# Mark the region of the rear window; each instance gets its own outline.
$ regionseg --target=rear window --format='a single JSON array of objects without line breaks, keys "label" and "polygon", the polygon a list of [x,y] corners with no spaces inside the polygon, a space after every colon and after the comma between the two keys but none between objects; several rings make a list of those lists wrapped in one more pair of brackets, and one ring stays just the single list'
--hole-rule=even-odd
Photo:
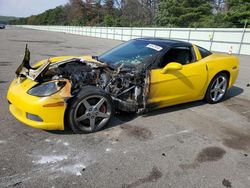
[{"label": "rear window", "polygon": [[203,48],[198,46],[200,53],[202,58],[204,58],[212,54],[213,53]]}]

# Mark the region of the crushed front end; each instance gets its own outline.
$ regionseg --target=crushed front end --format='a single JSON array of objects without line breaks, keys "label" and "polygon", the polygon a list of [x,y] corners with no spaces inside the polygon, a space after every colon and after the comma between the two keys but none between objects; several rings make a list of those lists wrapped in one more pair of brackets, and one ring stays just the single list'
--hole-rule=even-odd
[{"label": "crushed front end", "polygon": [[116,110],[131,112],[137,112],[145,108],[148,94],[149,78],[149,72],[145,70],[143,71],[124,67],[122,63],[118,68],[113,69],[106,64],[99,61],[95,58],[90,56],[76,57],[60,57],[48,59],[37,64],[32,67],[29,63],[30,57],[30,54],[27,46],[23,62],[18,68],[16,72],[17,77],[10,85],[7,97],[9,101],[11,113],[19,120],[24,123],[34,127],[49,130],[64,130],[64,114],[66,110],[68,101],[73,98],[86,86],[94,86],[101,89],[111,96]]}]

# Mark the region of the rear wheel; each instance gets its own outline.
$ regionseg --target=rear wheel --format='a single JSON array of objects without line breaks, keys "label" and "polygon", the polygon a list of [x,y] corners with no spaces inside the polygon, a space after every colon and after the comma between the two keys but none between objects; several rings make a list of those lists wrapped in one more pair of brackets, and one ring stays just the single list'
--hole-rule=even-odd
[{"label": "rear wheel", "polygon": [[212,104],[217,103],[222,101],[226,93],[228,85],[228,78],[227,74],[223,73],[220,73],[216,75],[211,82],[207,90],[207,92],[205,98],[207,102]]},{"label": "rear wheel", "polygon": [[109,121],[113,115],[113,110],[112,99],[106,94],[101,90],[95,87],[88,86],[90,87],[88,87],[83,88],[83,89],[73,101],[69,104],[67,112],[66,117],[67,122],[75,134],[76,133],[92,133],[100,130],[107,125]]}]

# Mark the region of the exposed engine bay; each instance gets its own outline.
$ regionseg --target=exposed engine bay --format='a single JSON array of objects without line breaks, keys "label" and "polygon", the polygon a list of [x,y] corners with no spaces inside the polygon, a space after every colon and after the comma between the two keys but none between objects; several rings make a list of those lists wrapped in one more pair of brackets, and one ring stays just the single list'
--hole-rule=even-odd
[{"label": "exposed engine bay", "polygon": [[[102,89],[106,93],[110,95],[114,102],[116,109],[129,112],[137,112],[142,109],[145,109],[146,105],[148,89],[149,79],[149,74],[146,70],[142,71],[137,70],[132,68],[126,68],[122,63],[118,68],[114,69],[110,67],[103,63],[95,61],[87,61],[81,58],[72,58],[61,61],[51,63],[49,58],[46,63],[35,69],[31,67],[27,61],[29,61],[29,57],[25,57],[23,63],[18,69],[15,73],[20,77],[27,77],[40,83],[44,83],[53,81],[68,80],[71,85],[70,93],[73,98],[85,86],[94,86]],[[29,56],[29,52],[25,52],[28,53],[24,56]]]},{"label": "exposed engine bay", "polygon": [[114,101],[118,103],[117,107],[121,110],[128,111],[136,111],[140,108],[143,108],[143,98],[145,78],[145,73],[142,73],[135,70],[131,70],[123,69],[122,64],[118,69],[114,70],[106,66],[99,66],[92,62],[87,62],[83,59],[74,58],[64,61],[56,63],[50,66],[47,71],[46,71],[39,76],[39,82],[45,82],[53,80],[68,79],[71,83],[71,93],[73,97],[76,94],[85,86],[90,85],[98,87],[102,89],[107,93],[110,94]]}]

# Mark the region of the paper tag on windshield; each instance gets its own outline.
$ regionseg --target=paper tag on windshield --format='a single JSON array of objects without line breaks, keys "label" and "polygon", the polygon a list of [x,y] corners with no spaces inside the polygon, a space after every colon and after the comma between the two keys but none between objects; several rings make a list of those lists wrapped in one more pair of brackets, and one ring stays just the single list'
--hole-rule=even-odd
[{"label": "paper tag on windshield", "polygon": [[163,48],[157,45],[151,44],[149,44],[145,47],[153,49],[157,51],[161,51]]}]

